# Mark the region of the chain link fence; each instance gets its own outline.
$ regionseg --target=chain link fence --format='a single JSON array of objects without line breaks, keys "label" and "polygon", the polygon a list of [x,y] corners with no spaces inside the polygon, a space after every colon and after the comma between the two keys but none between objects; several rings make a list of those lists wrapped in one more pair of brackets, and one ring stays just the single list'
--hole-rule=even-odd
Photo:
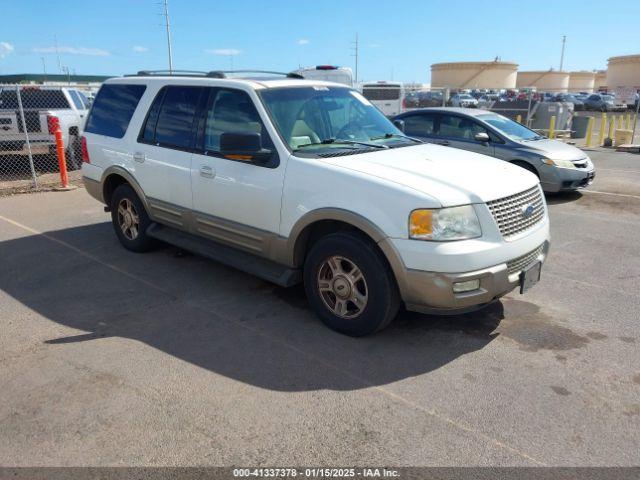
[{"label": "chain link fence", "polygon": [[19,191],[49,188],[60,183],[60,160],[57,151],[55,132],[59,129],[62,135],[62,148],[64,152],[64,161],[72,181],[79,180],[79,170],[82,164],[81,136],[89,105],[87,93],[75,87],[65,87],[30,85],[0,84],[0,195]]}]

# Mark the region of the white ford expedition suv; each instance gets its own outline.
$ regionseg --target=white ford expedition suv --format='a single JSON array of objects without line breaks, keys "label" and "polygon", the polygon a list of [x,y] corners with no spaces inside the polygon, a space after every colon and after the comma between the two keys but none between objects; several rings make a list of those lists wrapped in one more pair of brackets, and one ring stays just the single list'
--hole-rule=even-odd
[{"label": "white ford expedition suv", "polygon": [[521,168],[490,157],[435,145],[424,144],[405,136],[358,92],[343,85],[301,79],[291,73],[281,78],[271,75],[238,78],[222,73],[168,75],[157,72],[141,72],[134,76],[108,80],[99,91],[87,120],[83,142],[83,177],[88,192],[110,210],[116,234],[125,248],[138,252],[149,250],[159,240],[222,262],[286,287],[302,282],[315,313],[332,329],[358,337],[384,328],[395,316],[402,304],[409,310],[434,314],[460,313],[477,309],[519,287],[521,293],[537,282],[549,245],[549,224],[546,205],[537,177]]}]

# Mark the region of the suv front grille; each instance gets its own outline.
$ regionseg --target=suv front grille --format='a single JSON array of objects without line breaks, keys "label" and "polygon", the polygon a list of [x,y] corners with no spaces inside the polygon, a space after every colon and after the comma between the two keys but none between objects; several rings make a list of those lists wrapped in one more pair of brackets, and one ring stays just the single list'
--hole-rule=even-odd
[{"label": "suv front grille", "polygon": [[[508,238],[527,230],[533,227],[543,220],[545,209],[541,191],[538,185],[535,187],[517,194],[487,202],[487,204],[496,222],[503,237]],[[531,205],[531,210],[527,216],[525,209]]]},{"label": "suv front grille", "polygon": [[521,271],[526,267],[535,261],[541,253],[543,249],[543,245],[541,245],[534,250],[528,253],[517,258],[507,262],[508,273],[511,274]]}]

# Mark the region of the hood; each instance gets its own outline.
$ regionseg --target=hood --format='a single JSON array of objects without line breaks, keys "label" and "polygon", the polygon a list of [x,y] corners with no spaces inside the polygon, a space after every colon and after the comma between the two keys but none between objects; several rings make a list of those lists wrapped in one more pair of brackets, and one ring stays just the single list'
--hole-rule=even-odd
[{"label": "hood", "polygon": [[430,144],[414,146],[322,159],[326,163],[386,180],[410,188],[434,198],[444,206],[452,206],[473,203],[482,203],[521,192],[538,184],[538,178],[528,171],[504,161],[483,155],[458,149]]},{"label": "hood", "polygon": [[528,141],[523,141],[517,142],[531,152],[534,152],[552,159],[563,160],[578,160],[586,158],[587,156],[583,151],[573,146],[556,140],[548,139],[540,139],[542,140]]}]

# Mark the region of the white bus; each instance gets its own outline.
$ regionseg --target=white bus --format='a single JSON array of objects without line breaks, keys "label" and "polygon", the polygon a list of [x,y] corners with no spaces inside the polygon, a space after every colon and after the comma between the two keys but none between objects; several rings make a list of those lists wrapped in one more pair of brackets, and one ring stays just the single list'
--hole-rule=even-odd
[{"label": "white bus", "polygon": [[341,67],[329,65],[319,65],[317,66],[298,69],[294,73],[300,74],[307,79],[333,82],[343,84],[352,87],[353,85],[353,73],[351,69],[347,67]]},{"label": "white bus", "polygon": [[364,83],[362,86],[362,95],[366,98],[386,116],[393,116],[402,112],[403,90],[403,85],[399,83],[380,81],[373,83]]}]

